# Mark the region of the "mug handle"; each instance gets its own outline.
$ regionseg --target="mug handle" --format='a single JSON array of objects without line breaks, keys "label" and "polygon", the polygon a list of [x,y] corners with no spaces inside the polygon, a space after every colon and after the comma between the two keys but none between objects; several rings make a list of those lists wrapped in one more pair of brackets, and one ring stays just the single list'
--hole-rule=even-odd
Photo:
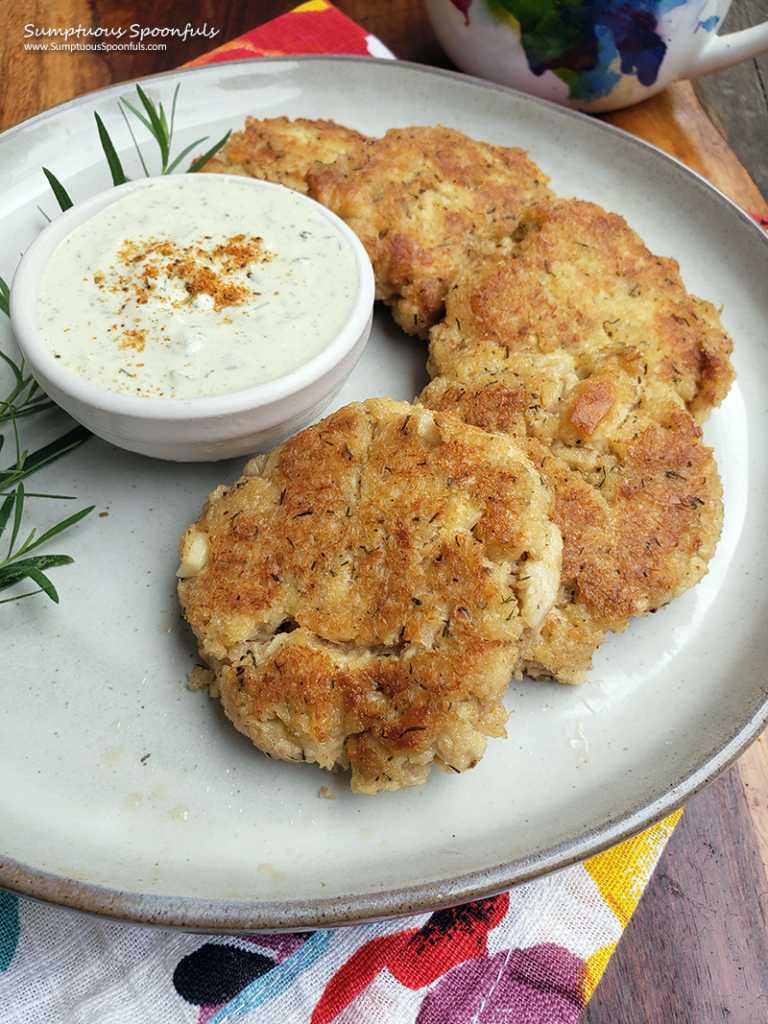
[{"label": "mug handle", "polygon": [[693,63],[692,67],[686,71],[685,77],[696,78],[715,72],[756,56],[768,50],[768,21],[759,25],[726,34],[722,36],[714,35]]}]

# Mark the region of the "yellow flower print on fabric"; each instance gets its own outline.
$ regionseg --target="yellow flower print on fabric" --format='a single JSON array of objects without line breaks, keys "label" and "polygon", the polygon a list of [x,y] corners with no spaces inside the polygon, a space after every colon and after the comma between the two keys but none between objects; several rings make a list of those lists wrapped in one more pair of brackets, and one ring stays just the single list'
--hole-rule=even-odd
[{"label": "yellow flower print on fabric", "polygon": [[[602,896],[624,928],[635,910],[660,856],[682,813],[682,808],[638,835],[586,861],[584,866],[595,882]],[[610,943],[596,951],[587,961],[584,984],[586,999],[591,996],[616,947],[616,943]]]}]

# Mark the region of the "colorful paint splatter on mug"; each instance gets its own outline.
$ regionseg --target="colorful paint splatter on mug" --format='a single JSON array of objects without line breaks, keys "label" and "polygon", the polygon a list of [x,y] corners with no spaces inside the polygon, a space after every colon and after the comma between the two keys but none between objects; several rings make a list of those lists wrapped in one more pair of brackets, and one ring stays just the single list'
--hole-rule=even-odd
[{"label": "colorful paint splatter on mug", "polygon": [[[641,85],[651,88],[656,82],[668,47],[659,29],[660,20],[674,8],[683,6],[686,0],[643,0],[631,3],[608,0],[496,0],[490,0],[488,8],[498,16],[512,15],[519,25],[519,36],[531,73],[539,76],[549,69],[568,85],[571,99],[588,99],[610,95],[623,74],[634,74]],[[717,27],[720,18],[713,16],[700,23],[701,29],[710,32]],[[462,0],[452,0],[457,6],[468,7]]]},{"label": "colorful paint splatter on mug", "polygon": [[543,97],[587,110],[609,110],[640,101],[679,77],[696,77],[768,49],[768,23],[726,37],[728,42],[716,35],[729,6],[729,0],[490,0],[427,0],[427,9],[437,37],[452,60],[464,71]]}]

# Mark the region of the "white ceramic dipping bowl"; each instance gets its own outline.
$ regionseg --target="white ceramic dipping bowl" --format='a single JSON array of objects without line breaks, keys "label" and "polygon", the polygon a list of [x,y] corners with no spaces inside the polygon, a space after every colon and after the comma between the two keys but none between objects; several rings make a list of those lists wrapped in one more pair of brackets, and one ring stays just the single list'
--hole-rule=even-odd
[{"label": "white ceramic dipping bowl", "polygon": [[[271,380],[226,393],[191,398],[149,397],[121,393],[93,384],[69,369],[54,355],[38,324],[38,301],[42,276],[56,249],[70,234],[107,207],[145,189],[165,189],[171,202],[188,175],[141,179],[93,196],[59,215],[40,233],[23,256],[13,280],[10,305],[13,329],[25,362],[44,391],[72,417],[109,443],[144,455],[179,462],[213,461],[265,451],[316,420],[336,395],[358,361],[370,334],[374,296],[374,281],[370,261],[359,239],[337,216],[302,194],[291,192],[292,201],[320,213],[334,227],[353,256],[357,274],[357,288],[349,316],[327,345],[300,365]],[[281,186],[240,176],[200,175],[215,187],[235,196],[242,189],[278,190],[284,195],[289,191]],[[240,230],[259,236],[259,225],[240,223]]]}]

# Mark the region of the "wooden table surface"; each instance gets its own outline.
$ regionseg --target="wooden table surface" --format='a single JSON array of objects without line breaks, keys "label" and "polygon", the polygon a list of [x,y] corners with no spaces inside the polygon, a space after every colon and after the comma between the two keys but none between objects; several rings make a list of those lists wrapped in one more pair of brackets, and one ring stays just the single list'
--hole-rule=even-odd
[{"label": "wooden table surface", "polygon": [[[768,1019],[768,738],[764,736],[724,775],[689,803],[635,914],[580,1024],[757,1024]],[[196,58],[212,47],[209,39],[172,40],[165,51],[124,53],[36,53],[23,50],[24,25],[31,23],[47,27],[102,27],[207,25],[219,30],[214,45],[227,41],[294,7],[300,0],[196,0],[24,0],[0,5],[0,131],[54,105],[97,88],[170,69]],[[710,114],[730,125],[729,110],[738,112],[733,121],[744,157],[762,169],[768,166],[768,134],[752,138],[750,125],[759,126],[768,116],[764,94],[748,127],[735,123],[744,116],[745,101],[725,95],[735,87],[729,77],[718,94],[717,76],[709,76],[704,89],[682,82],[636,107],[605,116],[607,120],[651,142],[689,164],[750,211],[768,215],[768,203],[696,96],[702,97]],[[336,6],[377,36],[401,59],[450,68],[431,31],[420,0],[336,0]],[[737,84],[760,72],[759,64],[738,71]],[[765,0],[747,0],[756,11],[767,14]]]}]

